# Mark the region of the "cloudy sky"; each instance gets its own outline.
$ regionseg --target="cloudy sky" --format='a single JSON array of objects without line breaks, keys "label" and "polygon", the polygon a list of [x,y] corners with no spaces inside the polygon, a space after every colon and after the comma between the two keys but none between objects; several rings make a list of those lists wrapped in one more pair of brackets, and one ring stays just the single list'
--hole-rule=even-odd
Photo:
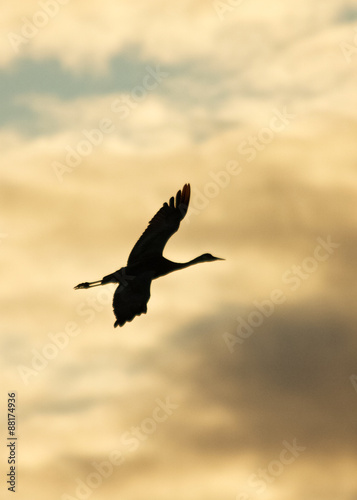
[{"label": "cloudy sky", "polygon": [[[2,6],[0,77],[2,173],[0,226],[1,284],[1,349],[2,429],[6,436],[7,393],[15,392],[17,409],[16,478],[17,498],[72,500],[182,500],[356,500],[357,358],[355,291],[357,198],[357,8],[353,0],[307,1],[222,0],[167,2],[162,0],[122,2],[91,0],[29,0]],[[185,262],[207,251],[227,260],[192,267],[154,282],[147,313],[121,328],[113,329],[112,286],[75,291],[78,282],[97,280],[123,266],[132,247],[157,209],[188,181],[193,189],[189,212],[164,252],[169,259]],[[1,452],[1,498],[7,498],[8,448],[3,438]]]}]

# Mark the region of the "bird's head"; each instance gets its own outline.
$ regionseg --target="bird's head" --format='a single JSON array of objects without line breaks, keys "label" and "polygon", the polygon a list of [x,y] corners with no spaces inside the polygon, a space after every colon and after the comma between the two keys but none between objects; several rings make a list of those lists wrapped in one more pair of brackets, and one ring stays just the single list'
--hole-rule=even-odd
[{"label": "bird's head", "polygon": [[207,262],[219,260],[224,260],[226,259],[216,257],[208,253],[202,254],[199,258],[201,262]]}]

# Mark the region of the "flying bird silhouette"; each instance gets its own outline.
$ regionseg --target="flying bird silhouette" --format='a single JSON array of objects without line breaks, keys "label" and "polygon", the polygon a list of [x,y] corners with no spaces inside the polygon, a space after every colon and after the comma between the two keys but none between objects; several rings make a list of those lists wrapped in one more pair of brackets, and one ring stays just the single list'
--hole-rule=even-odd
[{"label": "flying bird silhouette", "polygon": [[224,260],[207,253],[185,263],[177,263],[164,258],[162,253],[169,238],[178,230],[181,221],[187,213],[190,197],[190,184],[185,184],[182,190],[178,191],[176,195],[176,205],[174,197],[164,204],[149,223],[147,228],[134,246],[129,256],[126,266],[98,281],[82,283],[73,288],[80,289],[103,285],[110,283],[120,283],[115,291],[113,299],[113,308],[116,319],[113,327],[122,326],[127,322],[132,321],[134,317],[147,312],[147,306],[150,296],[150,288],[152,280],[168,274],[174,271],[185,268],[198,263],[219,260]]}]

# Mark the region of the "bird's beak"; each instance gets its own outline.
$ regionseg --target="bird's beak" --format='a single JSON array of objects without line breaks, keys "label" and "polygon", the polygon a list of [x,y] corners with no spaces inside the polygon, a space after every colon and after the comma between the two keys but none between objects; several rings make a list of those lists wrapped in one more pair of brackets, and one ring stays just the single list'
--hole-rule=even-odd
[{"label": "bird's beak", "polygon": [[216,260],[225,260],[227,259],[215,257]]}]

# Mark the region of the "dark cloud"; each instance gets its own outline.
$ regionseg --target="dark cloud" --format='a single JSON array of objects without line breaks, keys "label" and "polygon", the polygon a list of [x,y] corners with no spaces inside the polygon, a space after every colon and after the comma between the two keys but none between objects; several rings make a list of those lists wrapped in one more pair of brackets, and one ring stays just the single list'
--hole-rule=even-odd
[{"label": "dark cloud", "polygon": [[221,455],[253,451],[258,454],[270,454],[282,441],[297,438],[315,455],[331,452],[344,455],[352,452],[356,445],[355,439],[351,439],[356,427],[354,416],[357,403],[357,394],[349,379],[356,369],[355,358],[357,343],[354,337],[353,325],[329,304],[317,298],[310,303],[303,303],[297,306],[282,306],[247,338],[240,344],[235,344],[231,354],[222,336],[226,332],[237,335],[237,322],[233,319],[234,311],[219,312],[206,320],[187,326],[184,334],[178,331],[163,349],[164,355],[149,360],[162,372],[173,391],[184,390],[185,408],[170,424],[170,431],[177,446],[193,450],[199,454],[208,452]]}]

